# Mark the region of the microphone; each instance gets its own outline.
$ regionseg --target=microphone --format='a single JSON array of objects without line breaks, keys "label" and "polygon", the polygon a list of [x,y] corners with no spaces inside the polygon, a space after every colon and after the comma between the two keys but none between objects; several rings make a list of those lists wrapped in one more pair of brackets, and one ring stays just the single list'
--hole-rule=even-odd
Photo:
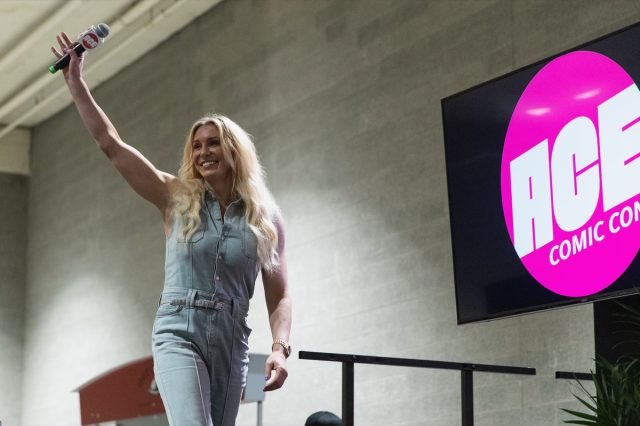
[{"label": "microphone", "polygon": [[[83,33],[80,35],[73,49],[79,57],[85,51],[97,48],[104,40],[108,36],[110,29],[106,24],[101,23],[90,27]],[[48,68],[49,72],[53,74],[59,70],[67,67],[70,61],[70,53],[67,53],[56,61],[55,63]]]}]

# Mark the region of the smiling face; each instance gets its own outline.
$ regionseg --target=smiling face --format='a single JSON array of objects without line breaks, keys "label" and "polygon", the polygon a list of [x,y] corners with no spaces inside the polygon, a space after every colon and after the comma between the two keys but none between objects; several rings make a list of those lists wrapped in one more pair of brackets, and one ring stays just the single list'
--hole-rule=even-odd
[{"label": "smiling face", "polygon": [[225,159],[222,151],[220,134],[218,128],[212,124],[204,124],[195,131],[193,138],[191,142],[192,148],[192,159],[195,170],[209,183],[212,184],[227,180],[231,178],[231,167]]}]

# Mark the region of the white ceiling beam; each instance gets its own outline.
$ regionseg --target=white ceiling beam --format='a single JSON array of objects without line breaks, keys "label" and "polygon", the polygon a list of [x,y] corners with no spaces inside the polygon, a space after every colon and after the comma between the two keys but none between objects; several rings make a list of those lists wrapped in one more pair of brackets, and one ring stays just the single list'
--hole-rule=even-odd
[{"label": "white ceiling beam", "polygon": [[57,9],[55,13],[50,16],[41,24],[33,28],[29,28],[28,35],[17,44],[6,54],[0,58],[0,72],[15,63],[19,56],[22,56],[44,36],[50,33],[52,28],[59,27],[59,24],[76,11],[82,4],[82,0],[71,0],[73,1],[64,2],[61,8]]},{"label": "white ceiling beam", "polygon": [[[129,64],[116,61],[117,56],[126,56],[122,50],[129,48],[127,55],[139,57],[168,38],[195,18],[216,5],[223,0],[200,1],[182,0],[142,0],[129,9],[120,17],[110,24],[112,34],[120,31],[127,36],[116,44],[111,44],[108,50],[85,68],[85,74],[89,86],[93,87],[106,80]],[[0,108],[0,118],[15,111],[29,101],[35,100],[35,104],[0,131],[0,145],[3,138],[13,130],[37,114],[54,101],[63,99],[67,91],[64,85],[47,93],[42,89],[53,81],[48,75],[37,80]],[[69,104],[69,98],[64,103],[60,103],[58,110]],[[130,34],[126,34],[133,24],[138,25]],[[140,39],[145,41],[136,44]]]},{"label": "white ceiling beam", "polygon": [[[50,74],[43,74],[41,77],[34,81],[6,102],[0,108],[0,117],[4,117],[8,115],[23,104],[31,99],[36,98],[39,91],[52,82]],[[130,8],[119,18],[114,22],[111,31],[111,35],[126,27],[128,23],[133,22],[143,14],[151,9],[159,0],[143,0]],[[7,127],[0,132],[0,139],[10,131],[24,122],[23,116],[7,125]],[[32,110],[40,108],[43,103],[49,103],[50,95],[40,101]],[[85,76],[89,76],[91,72],[95,67],[88,67],[85,71]],[[59,93],[58,89],[53,93]]]},{"label": "white ceiling beam", "polygon": [[[126,48],[133,44],[168,18],[177,15],[180,9],[188,6],[187,11],[181,18],[187,20],[178,24],[161,39],[155,40],[154,46],[166,39],[173,33],[193,19],[220,2],[222,0],[214,0],[210,2],[193,2],[189,0],[180,0],[164,1],[170,7],[154,10],[153,6],[163,0],[141,0],[110,25],[112,35],[120,31],[124,31],[141,18],[148,12],[149,19],[116,45],[112,45],[110,49],[85,68],[85,75],[87,79],[98,70],[103,70],[105,66],[109,66],[111,61]],[[6,116],[30,100],[38,98],[38,92],[51,83],[50,75],[45,75],[34,82],[0,107],[0,117]],[[36,104],[23,114],[4,127],[0,132],[0,144],[4,137],[31,117],[55,100],[60,99],[67,91],[66,86],[60,86],[55,90],[38,100]],[[193,8],[197,4],[201,8]],[[103,79],[95,84],[99,84]]]}]

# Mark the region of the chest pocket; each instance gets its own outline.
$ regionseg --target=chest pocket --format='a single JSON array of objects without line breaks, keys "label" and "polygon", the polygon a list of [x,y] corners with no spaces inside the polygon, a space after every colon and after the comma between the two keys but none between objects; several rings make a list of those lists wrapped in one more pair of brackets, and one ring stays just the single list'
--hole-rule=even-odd
[{"label": "chest pocket", "polygon": [[179,219],[177,217],[175,222],[174,227],[176,234],[176,242],[183,244],[191,244],[199,242],[204,236],[205,232],[207,229],[207,219],[201,215],[201,222],[200,226],[189,238],[185,239],[182,232],[182,226]]},{"label": "chest pocket", "polygon": [[191,244],[199,242],[204,236],[205,229],[198,229],[192,236],[186,239],[184,237],[182,234],[181,230],[178,230],[176,239],[178,243],[185,244]]},{"label": "chest pocket", "polygon": [[241,249],[244,255],[248,258],[254,261],[258,261],[257,248],[257,239],[255,235],[247,223],[244,221],[240,229],[241,233]]}]

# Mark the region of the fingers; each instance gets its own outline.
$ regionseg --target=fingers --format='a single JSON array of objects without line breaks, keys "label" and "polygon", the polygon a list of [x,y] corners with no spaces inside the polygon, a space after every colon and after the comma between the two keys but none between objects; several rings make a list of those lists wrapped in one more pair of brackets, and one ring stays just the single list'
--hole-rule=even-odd
[{"label": "fingers", "polygon": [[282,353],[278,352],[273,352],[268,358],[265,367],[265,385],[263,389],[265,392],[281,388],[288,376],[286,365],[286,359]]},{"label": "fingers", "polygon": [[67,46],[70,50],[73,46],[74,44],[75,43],[71,41],[65,32],[63,32],[61,33],[62,37],[67,45]]},{"label": "fingers", "polygon": [[263,391],[269,391],[273,389],[275,378],[276,377],[274,373],[268,380],[267,380],[263,389]]},{"label": "fingers", "polygon": [[56,39],[60,47],[60,51],[64,54],[66,49],[68,48],[68,47],[63,40],[59,34],[57,37],[56,35]]},{"label": "fingers", "polygon": [[56,36],[57,41],[60,49],[59,51],[53,46],[51,46],[51,51],[58,59],[62,57],[68,51],[73,50],[75,43],[70,40],[66,33],[62,32],[61,34]]},{"label": "fingers", "polygon": [[270,391],[278,389],[282,387],[285,381],[288,376],[287,370],[282,367],[278,367],[273,370],[273,373],[269,379],[265,384],[264,391]]},{"label": "fingers", "polygon": [[62,56],[63,55],[59,53],[55,48],[56,47],[51,46],[51,50],[54,55],[55,55],[57,59],[60,59]]},{"label": "fingers", "polygon": [[271,377],[271,373],[274,368],[274,365],[272,360],[268,359],[266,363],[265,364],[265,380],[268,381]]}]

